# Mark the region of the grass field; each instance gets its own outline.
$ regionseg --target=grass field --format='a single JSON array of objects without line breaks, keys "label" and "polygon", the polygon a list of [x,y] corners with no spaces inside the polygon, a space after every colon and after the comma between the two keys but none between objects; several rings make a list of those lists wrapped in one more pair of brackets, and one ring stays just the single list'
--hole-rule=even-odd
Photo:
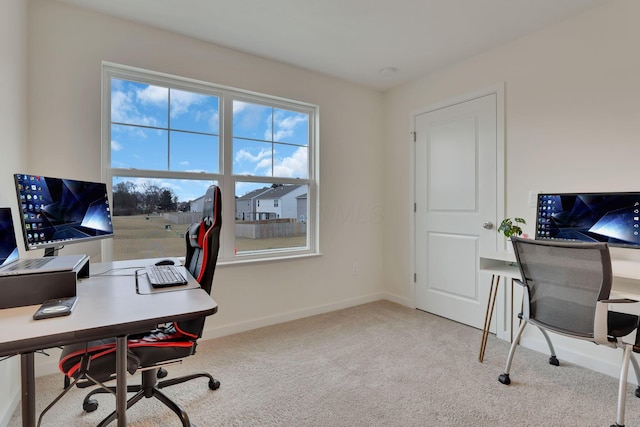
[{"label": "grass field", "polygon": [[[113,216],[113,223],[115,234],[113,242],[113,260],[144,258],[168,257],[173,256],[180,257],[185,255],[185,233],[188,226],[172,224],[161,216],[134,215],[136,216]],[[296,247],[304,247],[306,243],[306,235],[297,237],[265,239],[258,239],[236,238],[236,246],[237,252]]]}]

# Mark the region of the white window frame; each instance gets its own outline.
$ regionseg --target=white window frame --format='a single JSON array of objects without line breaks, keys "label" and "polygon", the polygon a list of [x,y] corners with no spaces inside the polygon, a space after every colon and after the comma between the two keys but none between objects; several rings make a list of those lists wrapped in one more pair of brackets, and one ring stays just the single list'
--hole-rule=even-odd
[{"label": "white window frame", "polygon": [[[113,176],[209,180],[218,182],[222,192],[223,209],[222,214],[223,219],[220,250],[218,258],[218,264],[229,264],[286,259],[319,255],[319,131],[318,127],[319,106],[206,82],[104,61],[102,65],[101,145],[102,151],[102,178],[112,196],[112,180]],[[219,154],[220,164],[218,173],[198,173],[175,171],[153,171],[137,169],[111,167],[111,78],[135,81],[148,84],[212,95],[219,97],[220,133]],[[280,108],[307,113],[309,117],[308,174],[307,179],[232,175],[233,155],[233,100],[257,103]],[[276,249],[237,254],[235,250],[235,190],[236,182],[246,182],[272,184],[299,184],[308,185],[307,208],[307,247]],[[112,244],[110,239],[102,242],[103,261],[112,261]]]}]

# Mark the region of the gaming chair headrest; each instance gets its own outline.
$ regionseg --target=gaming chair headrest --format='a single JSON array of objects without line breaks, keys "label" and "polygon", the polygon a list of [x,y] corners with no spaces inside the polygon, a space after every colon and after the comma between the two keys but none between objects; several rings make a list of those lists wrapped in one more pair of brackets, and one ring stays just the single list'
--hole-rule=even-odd
[{"label": "gaming chair headrest", "polygon": [[204,243],[205,227],[201,226],[204,224],[202,222],[198,223],[191,224],[188,230],[189,242],[191,247],[196,248],[202,248]]},{"label": "gaming chair headrest", "polygon": [[209,217],[210,218],[214,218],[215,214],[214,209],[216,208],[215,203],[216,195],[216,191],[220,191],[216,185],[211,185],[207,190],[204,197],[203,206],[203,217],[205,218]]},{"label": "gaming chair headrest", "polygon": [[205,235],[208,228],[212,225],[220,225],[221,218],[220,193],[220,189],[215,185],[211,185],[206,191],[203,202],[203,206],[202,221],[193,224],[188,228],[189,245],[194,248],[203,248]]}]

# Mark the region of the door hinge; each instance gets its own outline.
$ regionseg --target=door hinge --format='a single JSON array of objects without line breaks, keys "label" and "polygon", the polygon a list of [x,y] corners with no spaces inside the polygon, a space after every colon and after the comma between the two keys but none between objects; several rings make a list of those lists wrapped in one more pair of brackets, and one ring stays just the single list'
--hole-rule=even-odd
[{"label": "door hinge", "polygon": [[416,132],[411,132],[411,133],[413,136],[413,142],[416,142]]},{"label": "door hinge", "polygon": [[414,203],[414,213],[418,212],[417,211],[417,203]]},{"label": "door hinge", "polygon": [[414,273],[414,283],[417,283],[417,273]]}]

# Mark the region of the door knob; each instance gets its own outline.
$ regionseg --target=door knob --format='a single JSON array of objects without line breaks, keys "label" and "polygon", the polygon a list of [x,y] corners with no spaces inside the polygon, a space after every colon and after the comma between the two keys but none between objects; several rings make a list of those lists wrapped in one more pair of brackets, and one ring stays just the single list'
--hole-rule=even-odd
[{"label": "door knob", "polygon": [[482,224],[483,228],[487,229],[488,230],[493,228],[494,224],[491,222],[486,222]]}]

